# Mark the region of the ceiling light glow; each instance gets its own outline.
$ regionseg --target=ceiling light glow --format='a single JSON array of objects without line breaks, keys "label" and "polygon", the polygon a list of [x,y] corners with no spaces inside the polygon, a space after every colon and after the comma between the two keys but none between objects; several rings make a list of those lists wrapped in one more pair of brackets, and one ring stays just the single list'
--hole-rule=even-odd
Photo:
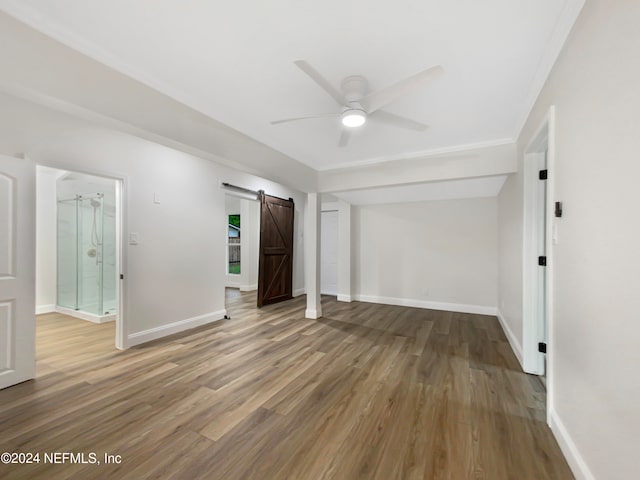
[{"label": "ceiling light glow", "polygon": [[358,127],[363,125],[366,121],[366,112],[362,110],[358,109],[348,109],[343,112],[341,118],[342,124],[347,127],[352,128]]}]

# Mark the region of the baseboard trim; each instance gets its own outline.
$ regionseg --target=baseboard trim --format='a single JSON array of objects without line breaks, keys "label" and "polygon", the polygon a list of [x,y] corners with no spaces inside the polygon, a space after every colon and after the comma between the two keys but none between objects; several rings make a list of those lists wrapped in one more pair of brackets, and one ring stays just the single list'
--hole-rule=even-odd
[{"label": "baseboard trim", "polygon": [[254,285],[243,285],[239,287],[240,291],[246,292],[247,291],[253,291],[257,290],[257,284],[252,284]]},{"label": "baseboard trim", "polygon": [[507,323],[501,311],[497,308],[497,317],[511,347],[521,367],[524,372],[523,356],[523,352],[522,347],[520,343]]},{"label": "baseboard trim", "polygon": [[318,311],[314,309],[306,309],[305,312],[305,318],[313,319],[317,319],[320,318],[321,315],[319,315]]},{"label": "baseboard trim", "polygon": [[497,312],[497,307],[463,304],[459,304],[411,299],[388,297],[365,295],[357,294],[352,296],[354,300],[363,302],[402,306],[418,308],[466,313],[488,315],[496,316]]},{"label": "baseboard trim", "polygon": [[141,344],[167,336],[204,325],[223,319],[227,313],[226,309],[221,310],[190,318],[150,329],[128,335],[127,340],[127,346],[130,347]]},{"label": "baseboard trim", "polygon": [[353,299],[351,295],[347,295],[339,294],[337,296],[337,300],[343,302],[352,302]]},{"label": "baseboard trim", "polygon": [[560,418],[555,410],[551,409],[549,412],[549,425],[553,434],[557,441],[571,469],[577,480],[595,480],[595,476],[591,472]]},{"label": "baseboard trim", "polygon": [[40,305],[36,306],[35,310],[35,314],[37,315],[51,313],[55,312],[55,307],[56,307],[55,303],[50,305]]},{"label": "baseboard trim", "polygon": [[57,306],[54,306],[54,311],[59,313],[83,320],[98,324],[106,323],[110,322],[115,321],[117,317],[117,312],[109,315],[104,315],[100,316],[78,310],[69,309],[64,307]]},{"label": "baseboard trim", "polygon": [[301,288],[293,291],[293,297],[295,297],[306,294],[306,290],[305,288]]}]

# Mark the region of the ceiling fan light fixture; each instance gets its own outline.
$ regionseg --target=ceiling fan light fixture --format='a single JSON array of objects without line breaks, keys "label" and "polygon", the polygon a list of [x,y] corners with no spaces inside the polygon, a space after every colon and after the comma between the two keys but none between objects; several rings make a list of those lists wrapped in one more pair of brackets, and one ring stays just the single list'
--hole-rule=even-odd
[{"label": "ceiling fan light fixture", "polygon": [[341,118],[341,122],[345,127],[354,128],[361,126],[366,122],[367,116],[365,111],[360,109],[347,109],[342,113]]}]

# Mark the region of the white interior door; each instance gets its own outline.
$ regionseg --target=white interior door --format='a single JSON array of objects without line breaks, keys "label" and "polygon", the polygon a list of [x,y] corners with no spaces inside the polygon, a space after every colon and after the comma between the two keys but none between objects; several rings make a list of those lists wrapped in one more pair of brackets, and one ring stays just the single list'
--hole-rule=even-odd
[{"label": "white interior door", "polygon": [[321,213],[321,294],[334,295],[338,294],[337,279],[338,275],[337,271],[338,255],[338,211],[327,211]]},{"label": "white interior door", "polygon": [[28,159],[0,156],[0,389],[31,379],[35,377],[35,234],[35,164]]},{"label": "white interior door", "polygon": [[[547,222],[546,218],[547,208],[547,180],[539,180],[538,184],[536,213],[537,217],[537,250],[538,256],[547,256],[546,235],[547,237]],[[539,342],[547,343],[547,300],[546,296],[547,286],[547,267],[539,267],[537,270],[537,295],[536,316],[538,327],[538,334]],[[546,161],[546,152],[540,155],[538,170],[544,170],[547,168]],[[544,360],[542,364],[543,371],[539,375],[545,375],[546,367],[546,357],[543,353]]]}]

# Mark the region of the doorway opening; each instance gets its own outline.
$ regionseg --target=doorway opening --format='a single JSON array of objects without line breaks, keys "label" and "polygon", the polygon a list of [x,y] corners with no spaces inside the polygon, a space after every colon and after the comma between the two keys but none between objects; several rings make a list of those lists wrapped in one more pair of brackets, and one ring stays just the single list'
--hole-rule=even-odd
[{"label": "doorway opening", "polygon": [[[98,338],[111,339],[117,348],[125,348],[122,308],[122,288],[120,279],[122,247],[121,243],[122,185],[120,180],[96,175],[41,166],[36,166],[36,313],[38,317],[35,327],[39,337],[57,334],[56,329],[64,324],[72,336],[74,328],[85,331],[93,324],[102,324]],[[98,328],[96,325],[90,335],[93,337]]]},{"label": "doorway opening", "polygon": [[553,368],[552,347],[553,336],[552,301],[552,273],[553,261],[551,248],[554,236],[553,209],[552,200],[555,150],[554,145],[554,109],[553,106],[540,126],[525,150],[524,166],[523,257],[523,368],[528,373],[538,375],[547,388],[547,399],[551,396]]},{"label": "doorway opening", "polygon": [[255,308],[257,295],[258,279],[258,261],[260,226],[260,206],[256,198],[245,194],[228,192],[225,195],[225,228],[226,234],[225,257],[225,307],[230,317],[241,308]]},{"label": "doorway opening", "polygon": [[320,250],[321,262],[321,294],[338,297],[338,228],[339,214],[338,210],[325,210],[323,209],[321,213],[321,246]]}]

